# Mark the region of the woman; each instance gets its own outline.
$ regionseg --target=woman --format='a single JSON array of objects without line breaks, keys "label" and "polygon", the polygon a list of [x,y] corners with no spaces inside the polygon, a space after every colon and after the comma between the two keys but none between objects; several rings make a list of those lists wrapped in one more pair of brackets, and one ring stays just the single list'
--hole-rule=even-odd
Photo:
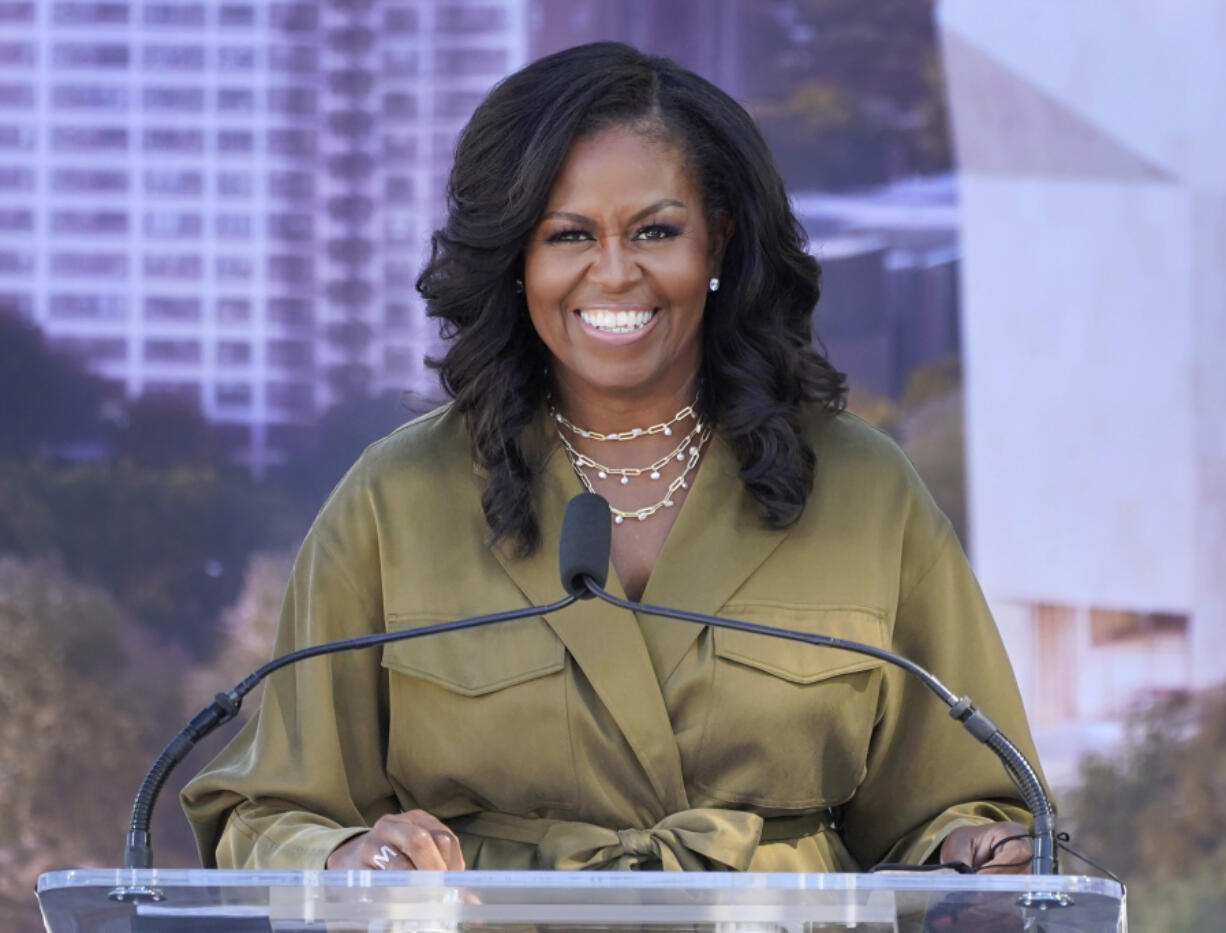
[{"label": "woman", "polygon": [[[999,639],[951,529],[896,446],[842,410],[845,380],[810,344],[819,279],[764,143],[748,115],[718,89],[674,64],[603,42],[538,60],[494,89],[460,138],[449,188],[449,215],[418,286],[451,342],[438,367],[454,402],[375,443],[333,492],[304,542],[286,600],[276,651],[387,628],[409,627],[558,598],[557,541],[564,504],[585,487],[605,495],[614,513],[611,589],[635,598],[893,646],[973,697],[1029,752],[1028,728]],[[1013,789],[996,760],[962,733],[918,683],[863,656],[626,613],[590,600],[551,616],[317,659],[271,679],[259,715],[184,794],[206,864],[252,868],[728,868],[764,871],[857,871],[882,861],[1023,862],[1030,848],[1023,839],[992,846],[1024,829]]]}]

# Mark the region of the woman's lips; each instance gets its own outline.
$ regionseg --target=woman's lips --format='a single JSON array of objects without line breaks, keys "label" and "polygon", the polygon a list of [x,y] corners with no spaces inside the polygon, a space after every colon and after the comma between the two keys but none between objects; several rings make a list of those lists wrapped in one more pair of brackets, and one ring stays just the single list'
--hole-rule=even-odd
[{"label": "woman's lips", "polygon": [[628,307],[587,307],[576,309],[575,313],[579,319],[585,332],[602,342],[619,344],[632,342],[639,339],[651,329],[658,316],[658,309],[645,306]]}]

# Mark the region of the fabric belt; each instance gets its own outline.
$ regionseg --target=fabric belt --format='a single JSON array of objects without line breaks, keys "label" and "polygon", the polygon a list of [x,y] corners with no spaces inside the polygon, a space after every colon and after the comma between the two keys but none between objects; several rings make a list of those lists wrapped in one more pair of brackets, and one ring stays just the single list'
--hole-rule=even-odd
[{"label": "fabric belt", "polygon": [[798,816],[766,819],[752,812],[713,808],[697,808],[668,815],[649,828],[613,829],[592,823],[523,817],[489,811],[446,821],[455,832],[537,846],[540,867],[561,870],[631,870],[658,867],[668,871],[747,870],[759,844],[810,837],[833,827],[829,811]]}]

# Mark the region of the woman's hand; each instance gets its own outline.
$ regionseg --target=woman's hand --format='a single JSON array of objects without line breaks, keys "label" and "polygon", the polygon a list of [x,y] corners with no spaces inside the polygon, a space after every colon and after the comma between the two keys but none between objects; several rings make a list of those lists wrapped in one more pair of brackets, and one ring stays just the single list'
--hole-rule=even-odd
[{"label": "woman's hand", "polygon": [[419,809],[381,817],[368,832],[351,838],[334,850],[327,859],[326,868],[344,870],[386,869],[393,870],[463,870],[465,865],[458,838],[446,825],[426,811]]},{"label": "woman's hand", "polygon": [[[1032,844],[1027,828],[1017,822],[998,822],[984,825],[959,827],[951,832],[941,844],[940,859],[942,863],[961,862],[983,873],[1027,873],[1031,870]],[[1004,842],[1006,838],[1019,835],[1025,837]]]}]

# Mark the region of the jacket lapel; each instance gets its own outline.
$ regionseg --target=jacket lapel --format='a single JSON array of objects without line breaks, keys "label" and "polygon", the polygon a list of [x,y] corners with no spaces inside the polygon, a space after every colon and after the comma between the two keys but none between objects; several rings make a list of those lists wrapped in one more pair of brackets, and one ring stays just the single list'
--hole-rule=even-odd
[{"label": "jacket lapel", "polygon": [[[688,808],[679,754],[664,701],[641,630],[633,615],[596,599],[589,598],[545,618],[565,646],[621,730],[645,772],[661,806],[661,814]],[[557,600],[562,594],[556,547],[566,506],[572,497],[583,491],[559,446],[554,445],[539,479],[537,506],[542,540],[547,543],[528,559],[514,559],[509,548],[499,544],[493,551],[505,571],[534,605]],[[622,596],[616,574],[610,574],[609,591]]]},{"label": "jacket lapel", "polygon": [[[786,531],[771,530],[761,521],[756,505],[739,478],[739,465],[731,448],[717,434],[712,437],[706,455],[648,581],[642,602],[714,615],[786,537]],[[645,629],[652,643],[652,657],[659,682],[665,682],[704,627],[696,623],[643,616]]]}]

